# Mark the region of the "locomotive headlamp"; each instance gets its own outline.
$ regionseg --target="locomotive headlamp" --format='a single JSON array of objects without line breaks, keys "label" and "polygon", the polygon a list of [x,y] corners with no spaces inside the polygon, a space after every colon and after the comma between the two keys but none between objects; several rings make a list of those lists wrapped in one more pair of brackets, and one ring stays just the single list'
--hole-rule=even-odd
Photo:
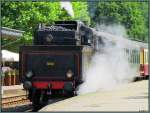
[{"label": "locomotive headlamp", "polygon": [[33,74],[32,71],[29,71],[26,75],[27,78],[31,78]]},{"label": "locomotive headlamp", "polygon": [[66,74],[67,76],[67,78],[72,78],[73,74],[72,70],[68,70]]},{"label": "locomotive headlamp", "polygon": [[32,88],[32,83],[29,81],[25,81],[23,84],[23,88],[27,90],[30,90],[28,89]]}]

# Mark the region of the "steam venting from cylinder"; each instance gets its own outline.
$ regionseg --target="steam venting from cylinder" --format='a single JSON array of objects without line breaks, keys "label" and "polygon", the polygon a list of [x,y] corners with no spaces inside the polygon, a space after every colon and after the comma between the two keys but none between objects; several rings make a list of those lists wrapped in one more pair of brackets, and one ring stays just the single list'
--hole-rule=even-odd
[{"label": "steam venting from cylinder", "polygon": [[132,47],[130,46],[128,41],[125,37],[127,36],[124,27],[120,25],[108,25],[110,26],[103,25],[99,25],[96,27],[97,31],[94,31],[95,35],[95,38],[99,38],[100,41],[99,42],[96,50],[98,51],[93,55],[89,68],[83,75],[83,79],[84,83],[80,85],[78,90],[77,92],[78,94],[82,94],[99,91],[104,90],[109,90],[130,82],[132,81],[136,74],[136,71],[132,69],[132,68],[128,60],[128,57],[130,56],[127,56],[124,50],[124,48],[135,48],[137,47]]}]

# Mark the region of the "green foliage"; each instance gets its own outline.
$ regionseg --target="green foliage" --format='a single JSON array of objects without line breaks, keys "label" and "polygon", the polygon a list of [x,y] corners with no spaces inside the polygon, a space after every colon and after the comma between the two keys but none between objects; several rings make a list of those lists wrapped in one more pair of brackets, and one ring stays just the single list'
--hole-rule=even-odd
[{"label": "green foliage", "polygon": [[[39,23],[43,23],[50,24],[57,20],[77,20],[86,21],[86,23],[90,25],[91,22],[94,27],[97,23],[102,24],[102,23],[109,24],[113,24],[115,23],[124,25],[126,27],[129,37],[141,40],[147,41],[148,39],[148,3],[146,2],[88,2],[90,3],[84,2],[72,2],[75,17],[71,17],[65,10],[60,8],[60,2],[4,2],[2,3],[1,4],[2,26],[16,29],[25,31],[23,38],[17,42],[19,46],[19,44],[32,44],[32,42],[33,32]],[[90,9],[94,10],[90,13],[90,17],[88,12],[89,8]]]},{"label": "green foliage", "polygon": [[90,19],[88,11],[88,6],[87,2],[72,2],[73,6],[74,14],[75,15],[74,20],[76,20],[85,21],[89,26],[90,22]]},{"label": "green foliage", "polygon": [[134,38],[138,40],[148,41],[148,3],[146,2],[97,2],[99,3],[95,4],[96,9],[94,13],[96,14],[92,17],[92,20],[93,26],[97,24],[97,23],[100,24],[104,23],[105,24],[112,24],[116,23],[117,24],[121,24],[125,26],[127,30],[127,32],[130,38]]},{"label": "green foliage", "polygon": [[[86,21],[89,23],[90,17],[88,16],[88,12],[87,7],[88,7],[86,2],[73,2],[73,7],[75,15],[75,16],[73,19],[66,11],[66,10],[60,8],[60,2],[3,2],[1,6],[2,24],[2,26],[16,29],[25,31],[23,38],[25,44],[32,44],[32,41],[33,33],[35,29],[39,23],[51,24],[55,21],[60,20],[74,20],[78,19]],[[22,41],[19,42],[22,43]]]},{"label": "green foliage", "polygon": [[48,2],[14,2],[7,2],[2,4],[2,26],[5,26],[17,29],[19,29],[23,30],[27,32],[31,32],[35,28],[38,23],[51,23],[55,20],[58,20],[59,16],[58,15],[60,12],[60,6],[58,2],[52,2],[54,3]]}]

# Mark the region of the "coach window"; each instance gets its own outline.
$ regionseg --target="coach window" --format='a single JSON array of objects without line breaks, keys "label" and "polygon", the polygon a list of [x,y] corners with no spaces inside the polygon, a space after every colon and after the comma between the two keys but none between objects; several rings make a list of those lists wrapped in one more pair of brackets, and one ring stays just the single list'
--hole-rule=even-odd
[{"label": "coach window", "polygon": [[145,51],[145,64],[149,63],[148,62],[147,55],[148,57],[147,51]]},{"label": "coach window", "polygon": [[145,50],[144,55],[144,59],[145,61],[145,65],[147,61],[146,55],[147,55]]},{"label": "coach window", "polygon": [[136,64],[136,51],[132,51],[134,52],[134,64]]},{"label": "coach window", "polygon": [[128,48],[127,50],[127,54],[128,62],[130,62],[130,56],[131,58],[130,53],[129,49]]},{"label": "coach window", "polygon": [[132,50],[130,50],[130,51],[131,63],[133,63],[133,57]]},{"label": "coach window", "polygon": [[148,54],[146,50],[146,63],[148,63],[148,56],[147,58]]},{"label": "coach window", "polygon": [[132,63],[132,61],[131,50],[129,50],[129,62]]},{"label": "coach window", "polygon": [[140,54],[139,51],[137,57],[138,55],[138,65],[140,62]]},{"label": "coach window", "polygon": [[138,65],[140,62],[140,51],[138,51]]},{"label": "coach window", "polygon": [[148,64],[148,52],[146,52],[146,61]]},{"label": "coach window", "polygon": [[128,60],[131,64],[131,59],[130,50],[127,51],[129,51],[128,54]]},{"label": "coach window", "polygon": [[137,65],[137,51],[135,54],[135,62]]},{"label": "coach window", "polygon": [[131,49],[131,54],[132,58],[131,56],[131,62],[134,63],[134,55],[132,50]]},{"label": "coach window", "polygon": [[132,54],[133,52],[133,65],[135,62],[135,55],[133,50]]},{"label": "coach window", "polygon": [[140,51],[137,52],[138,64],[140,63]]},{"label": "coach window", "polygon": [[148,63],[148,50],[147,52],[147,65]]},{"label": "coach window", "polygon": [[138,52],[137,50],[135,55],[136,59],[136,64],[138,64]]},{"label": "coach window", "polygon": [[144,50],[144,65],[146,62],[146,54]]},{"label": "coach window", "polygon": [[134,51],[135,53],[135,64],[137,64],[138,60],[137,62],[137,57],[138,55],[136,50]]},{"label": "coach window", "polygon": [[136,54],[134,50],[133,51],[133,62],[135,65],[136,61],[136,55],[134,54]]},{"label": "coach window", "polygon": [[134,55],[134,62],[136,65],[137,60],[136,62],[136,55],[137,57],[136,52],[135,50]]}]

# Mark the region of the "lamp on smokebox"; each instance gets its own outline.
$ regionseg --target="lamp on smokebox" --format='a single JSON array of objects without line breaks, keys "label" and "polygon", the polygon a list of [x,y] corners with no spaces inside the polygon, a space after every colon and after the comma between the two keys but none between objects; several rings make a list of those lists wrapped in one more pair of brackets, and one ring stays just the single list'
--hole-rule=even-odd
[{"label": "lamp on smokebox", "polygon": [[66,74],[67,78],[72,78],[73,77],[73,73],[71,69],[69,69]]},{"label": "lamp on smokebox", "polygon": [[28,71],[30,72],[27,72],[26,76],[27,78],[31,78],[33,75],[32,71]]},{"label": "lamp on smokebox", "polygon": [[27,90],[31,89],[32,88],[32,84],[31,81],[24,81],[23,84],[23,88]]}]

